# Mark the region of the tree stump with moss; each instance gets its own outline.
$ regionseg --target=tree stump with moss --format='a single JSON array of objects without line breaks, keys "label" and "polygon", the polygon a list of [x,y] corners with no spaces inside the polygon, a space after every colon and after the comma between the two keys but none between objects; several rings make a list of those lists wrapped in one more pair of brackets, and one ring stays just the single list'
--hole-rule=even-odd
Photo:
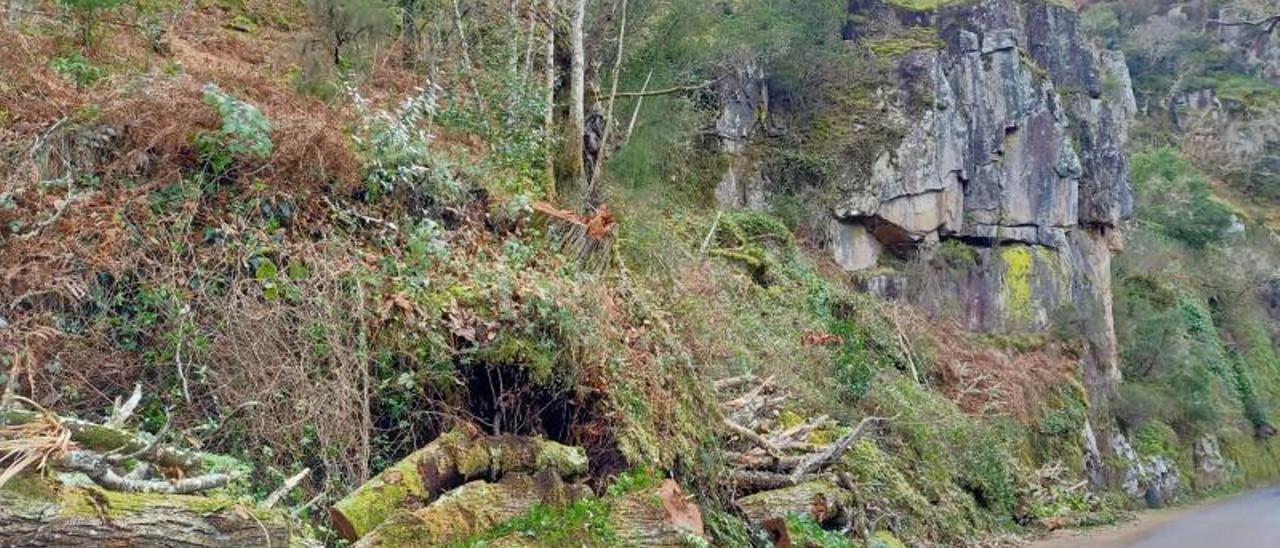
[{"label": "tree stump with moss", "polygon": [[77,487],[57,485],[34,474],[20,474],[0,490],[0,547],[71,547],[94,546],[167,547],[171,546],[210,547],[235,546],[289,546],[291,526],[283,513],[259,509],[222,498],[181,495],[118,493],[94,487]]},{"label": "tree stump with moss", "polygon": [[824,523],[836,518],[853,505],[853,494],[847,490],[826,479],[819,479],[798,484],[794,486],[760,492],[737,499],[735,503],[751,523],[760,524],[772,518],[783,518],[790,514],[809,514],[819,523]]},{"label": "tree stump with moss", "polygon": [[591,493],[585,486],[566,484],[553,471],[545,470],[534,476],[520,473],[508,474],[496,483],[481,480],[468,483],[445,494],[428,506],[415,511],[405,510],[400,511],[362,537],[355,547],[394,547],[441,546],[460,541],[524,514],[537,505],[565,505]]},{"label": "tree stump with moss", "polygon": [[531,473],[546,470],[567,479],[587,472],[588,460],[584,450],[543,439],[517,436],[497,436],[475,435],[454,431],[442,435],[426,446],[398,462],[330,507],[331,522],[342,537],[353,541],[361,538],[399,510],[431,502],[443,493],[474,479],[485,478],[495,479],[510,473]]},{"label": "tree stump with moss", "polygon": [[697,506],[687,501],[675,481],[667,479],[656,487],[618,497],[610,503],[610,524],[621,546],[682,547],[691,545],[691,541],[704,536],[701,512]]}]

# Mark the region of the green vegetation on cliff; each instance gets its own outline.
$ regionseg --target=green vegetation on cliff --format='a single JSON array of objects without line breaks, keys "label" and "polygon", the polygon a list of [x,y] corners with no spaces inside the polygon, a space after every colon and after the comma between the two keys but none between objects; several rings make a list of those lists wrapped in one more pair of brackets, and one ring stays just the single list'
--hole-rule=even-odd
[{"label": "green vegetation on cliff", "polygon": [[[76,21],[29,17],[0,27],[0,70],[0,243],[3,247],[0,385],[76,416],[103,418],[137,383],[146,389],[137,413],[146,431],[172,423],[175,438],[252,463],[254,473],[236,488],[255,499],[304,466],[314,472],[284,499],[324,542],[339,540],[321,509],[383,472],[367,496],[391,501],[362,530],[430,496],[397,482],[422,471],[400,460],[450,430],[542,437],[581,448],[591,463],[579,472],[599,496],[536,504],[454,543],[616,544],[620,502],[674,478],[700,509],[707,542],[719,546],[761,545],[767,533],[738,502],[764,489],[734,474],[756,460],[766,481],[791,488],[802,479],[773,474],[770,443],[747,438],[778,429],[803,431],[794,451],[832,450],[852,432],[862,433],[822,464],[826,480],[850,497],[834,519],[788,511],[778,522],[794,543],[821,546],[958,546],[1065,525],[1108,522],[1137,502],[1086,492],[1090,408],[1080,370],[1089,348],[1069,322],[1032,332],[969,333],[956,318],[858,290],[894,280],[891,267],[853,277],[830,260],[832,207],[858,191],[903,140],[912,118],[944,112],[931,90],[899,89],[903,72],[933,70],[903,60],[945,58],[952,28],[934,29],[927,12],[969,6],[964,0],[894,0],[851,13],[846,2],[635,2],[619,48],[623,3],[589,1],[586,109],[592,133],[561,136],[573,103],[569,19],[534,2],[267,1],[178,4],[114,0],[68,5]],[[1230,115],[1274,110],[1280,94],[1260,73],[1242,74],[1218,45],[1181,53],[1166,43],[1143,45],[1118,22],[1139,17],[1119,7],[1098,6],[1085,22],[1102,39],[1132,51],[1143,116],[1131,165],[1138,211],[1128,243],[1113,265],[1114,317],[1123,376],[1114,410],[1139,459],[1166,458],[1196,489],[1235,487],[1280,476],[1273,424],[1279,398],[1280,246],[1267,217],[1266,162],[1217,171],[1178,125],[1198,88],[1211,89]],[[884,259],[896,268],[951,268],[971,286],[986,284],[1014,324],[1041,322],[1041,273],[1068,252],[1045,245],[945,235]],[[773,409],[748,429],[729,423],[733,409],[757,405],[749,393],[731,399],[715,382],[751,375]],[[597,181],[566,180],[556,148],[606,135],[612,140],[591,151]],[[136,511],[140,498],[74,488],[65,512]],[[769,197],[745,193],[729,207],[714,196],[727,177],[755,177]],[[1209,438],[1232,465],[1207,478],[1197,444]],[[221,500],[161,499],[206,514],[230,509]],[[1178,34],[1176,45],[1200,47],[1206,37]],[[622,99],[609,105],[615,65]],[[997,127],[995,139],[1011,142],[1017,128]],[[994,278],[981,278],[979,265],[999,265]],[[1076,98],[1063,86],[1049,102]],[[1163,93],[1178,105],[1157,113]],[[1065,281],[1051,297],[1069,301]],[[1110,325],[1103,306],[1091,322]]]}]

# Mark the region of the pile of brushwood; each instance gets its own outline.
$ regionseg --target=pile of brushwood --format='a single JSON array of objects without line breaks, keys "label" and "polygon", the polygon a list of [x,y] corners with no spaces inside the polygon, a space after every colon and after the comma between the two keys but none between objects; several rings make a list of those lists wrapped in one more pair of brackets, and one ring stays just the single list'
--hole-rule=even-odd
[{"label": "pile of brushwood", "polygon": [[[467,544],[540,507],[562,508],[597,496],[585,480],[589,462],[584,450],[536,437],[485,434],[461,428],[446,433],[385,470],[330,507],[331,522],[340,535],[358,546],[434,546]],[[656,546],[684,546],[690,538],[704,536],[699,509],[685,500],[674,481],[669,480],[643,490],[602,500],[608,511],[608,538],[575,539],[583,545],[610,544]],[[487,545],[536,545],[539,539],[523,537],[527,532],[514,531],[498,538],[485,538]]]},{"label": "pile of brushwood", "polygon": [[[762,528],[777,545],[790,545],[787,516],[807,515],[823,527],[857,534],[869,539],[872,531],[857,495],[859,491],[851,474],[840,471],[838,465],[848,450],[877,424],[891,419],[869,416],[852,428],[843,427],[827,416],[814,417],[789,425],[780,419],[782,404],[790,399],[778,388],[773,378],[758,378],[752,374],[718,380],[714,386],[723,401],[720,405],[726,435],[724,460],[731,465],[730,477],[738,494],[734,504],[747,521]],[[825,443],[817,443],[813,440],[833,431],[842,433]]]},{"label": "pile of brushwood", "polygon": [[167,444],[168,424],[154,435],[133,429],[128,425],[142,394],[136,388],[131,398],[116,405],[109,419],[99,423],[54,414],[31,401],[10,394],[0,406],[0,546],[75,546],[98,545],[145,546],[285,546],[296,539],[288,512],[274,506],[305,474],[297,475],[261,503],[245,503],[228,495],[225,486],[243,475],[232,460]]}]

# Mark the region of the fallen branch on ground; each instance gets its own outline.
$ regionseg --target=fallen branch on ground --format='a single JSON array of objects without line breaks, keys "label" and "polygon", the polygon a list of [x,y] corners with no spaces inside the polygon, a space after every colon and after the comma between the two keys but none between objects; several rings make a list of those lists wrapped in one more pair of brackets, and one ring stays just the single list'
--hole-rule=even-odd
[{"label": "fallen branch on ground", "polygon": [[837,461],[852,444],[864,434],[868,425],[872,423],[890,420],[884,417],[866,417],[854,429],[829,446],[825,451],[812,455],[795,468],[791,475],[792,480],[797,482],[812,470],[821,469]]},{"label": "fallen branch on ground", "polygon": [[201,492],[224,486],[237,476],[233,474],[213,473],[175,481],[157,480],[140,480],[121,476],[114,471],[109,463],[102,455],[87,451],[71,451],[56,463],[58,467],[83,473],[101,487],[115,491],[139,493],[186,494]]},{"label": "fallen branch on ground", "polygon": [[[132,453],[142,451],[135,457],[162,466],[190,471],[198,468],[202,462],[202,455],[198,452],[182,450],[169,446],[154,444],[152,439],[124,429],[69,417],[56,417],[56,420],[70,432],[71,440],[87,449],[102,452],[125,452]],[[10,426],[27,424],[40,420],[43,413],[21,409],[0,410],[0,426]]]},{"label": "fallen branch on ground", "polygon": [[294,489],[311,473],[310,467],[304,469],[297,474],[285,480],[283,484],[269,495],[261,504],[260,506],[267,509],[271,508],[281,500],[286,495]]},{"label": "fallen branch on ground", "polygon": [[751,441],[764,450],[770,455],[776,458],[782,458],[782,453],[776,446],[759,434],[725,417],[722,422],[730,431]]},{"label": "fallen branch on ground", "polygon": [[731,470],[727,479],[739,490],[751,492],[795,486],[796,484],[823,478],[818,474],[807,474],[796,480],[787,474],[764,471],[750,470]]}]

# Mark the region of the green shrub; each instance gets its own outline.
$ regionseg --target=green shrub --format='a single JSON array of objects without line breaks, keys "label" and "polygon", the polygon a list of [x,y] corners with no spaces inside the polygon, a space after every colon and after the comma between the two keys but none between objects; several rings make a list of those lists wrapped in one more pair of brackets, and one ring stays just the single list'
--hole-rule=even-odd
[{"label": "green shrub", "polygon": [[202,132],[196,136],[195,145],[206,171],[216,177],[224,176],[236,161],[261,161],[270,157],[273,145],[270,136],[271,124],[258,108],[222,91],[216,84],[209,83],[204,86],[204,101],[217,112],[221,122],[219,130]]},{"label": "green shrub", "polygon": [[102,13],[113,10],[127,4],[131,0],[58,0],[60,4],[69,10],[73,15],[77,23],[79,39],[81,47],[87,47],[94,41],[98,23]]},{"label": "green shrub", "polygon": [[786,516],[785,523],[790,540],[794,545],[815,548],[853,548],[853,543],[848,538],[836,532],[826,530],[808,513],[799,514],[791,513]]},{"label": "green shrub", "polygon": [[107,71],[103,68],[90,62],[81,52],[75,52],[55,57],[51,63],[51,67],[57,72],[71,80],[80,88],[91,86],[106,75]]},{"label": "green shrub", "polygon": [[435,116],[437,109],[437,95],[431,90],[420,90],[416,94],[405,99],[392,110],[373,109],[364,98],[352,91],[352,97],[361,118],[353,137],[357,154],[362,161],[367,192],[372,198],[398,190],[422,191],[434,199],[447,203],[460,199],[463,189],[446,158],[431,149],[432,136],[421,127]]},{"label": "green shrub", "polygon": [[1179,440],[1177,434],[1172,427],[1159,420],[1152,420],[1144,424],[1133,432],[1133,447],[1138,454],[1144,456],[1158,456],[1175,457],[1178,451]]},{"label": "green shrub", "polygon": [[1170,147],[1142,151],[1131,155],[1131,176],[1138,198],[1137,215],[1139,219],[1157,227],[1160,231],[1194,248],[1202,248],[1222,241],[1235,222],[1235,216],[1229,209],[1213,198],[1208,179],[1196,168]]}]

